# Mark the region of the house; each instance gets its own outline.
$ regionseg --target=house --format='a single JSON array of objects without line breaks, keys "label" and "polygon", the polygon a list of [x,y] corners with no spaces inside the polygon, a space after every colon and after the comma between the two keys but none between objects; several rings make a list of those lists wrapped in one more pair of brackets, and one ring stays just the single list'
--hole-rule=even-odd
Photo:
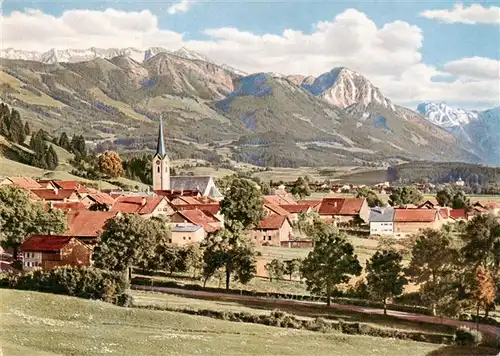
[{"label": "house", "polygon": [[285,194],[265,195],[263,197],[264,204],[281,205],[287,205],[296,204],[296,202],[293,197],[293,195],[287,193]]},{"label": "house", "polygon": [[27,177],[8,177],[6,178],[0,182],[0,185],[13,185],[22,188],[30,190],[31,189],[41,189],[45,187],[43,186],[35,180],[31,178]]},{"label": "house", "polygon": [[68,235],[71,236],[77,237],[88,245],[93,245],[97,242],[97,238],[100,234],[108,220],[121,214],[119,212],[107,211],[96,211],[80,210],[78,211],[71,211],[67,213]]},{"label": "house", "polygon": [[332,219],[336,222],[345,224],[351,222],[357,215],[365,222],[369,222],[370,209],[365,198],[324,198],[318,210],[318,212],[323,219]]},{"label": "house", "polygon": [[417,208],[422,209],[435,209],[440,206],[436,199],[429,199],[417,206]]},{"label": "house", "polygon": [[45,189],[31,189],[31,193],[38,197],[41,201],[64,202],[77,202],[81,200],[76,190],[72,189],[44,188]]},{"label": "house", "polygon": [[109,209],[112,207],[115,202],[115,199],[110,195],[106,193],[98,192],[96,193],[92,192],[88,192],[81,200],[81,202],[84,206],[88,208],[93,205],[95,204],[99,204],[105,206]]},{"label": "house", "polygon": [[273,214],[285,216],[290,216],[291,214],[286,210],[281,207],[282,206],[271,204],[264,204],[264,210],[266,214],[266,215],[271,214]]},{"label": "house", "polygon": [[169,216],[175,212],[165,197],[154,196],[119,196],[109,211],[124,213],[135,213],[147,218],[153,216],[162,215]]},{"label": "house", "polygon": [[394,233],[396,237],[404,237],[408,235],[417,233],[422,229],[428,228],[435,229],[440,229],[446,221],[442,216],[438,210],[432,209],[408,209],[396,208],[394,214]]},{"label": "house", "polygon": [[298,221],[299,214],[305,214],[313,212],[313,210],[311,206],[306,204],[300,204],[296,203],[298,204],[286,205],[282,205],[279,207],[285,210],[289,213],[289,217],[292,223],[294,223]]},{"label": "house", "polygon": [[449,213],[450,219],[457,221],[458,220],[466,221],[470,219],[473,215],[472,213],[468,213],[465,209],[450,209]]},{"label": "house", "polygon": [[198,225],[190,225],[174,224],[171,229],[171,238],[170,242],[182,246],[190,243],[197,242],[202,242],[205,237],[205,231],[203,227]]},{"label": "house", "polygon": [[314,212],[318,212],[320,206],[322,202],[322,200],[301,200],[297,201],[298,206],[299,205],[309,205]]},{"label": "house", "polygon": [[286,216],[271,214],[264,217],[255,228],[250,231],[250,238],[258,245],[267,245],[280,246],[282,241],[288,241],[292,239],[293,233],[292,227],[290,219]]},{"label": "house", "polygon": [[45,202],[44,205],[48,208],[52,208],[61,210],[65,212],[81,210],[87,210],[87,207],[81,202],[55,202],[49,201],[51,202]]},{"label": "house", "polygon": [[23,270],[30,270],[40,268],[44,270],[49,270],[59,266],[63,266],[67,265],[74,266],[87,266],[91,265],[91,256],[92,252],[91,248],[81,241],[74,237],[70,236],[42,235],[32,235],[21,244],[20,248],[23,258]]},{"label": "house", "polygon": [[214,215],[209,212],[196,209],[191,210],[180,210],[176,212],[171,216],[170,220],[171,226],[184,225],[193,225],[202,227],[204,229],[204,233],[209,233],[214,232],[222,228],[222,224]]},{"label": "house", "polygon": [[483,213],[490,213],[497,216],[500,215],[500,203],[492,202],[481,202],[477,201],[473,206],[473,208],[481,208],[477,210],[479,210]]},{"label": "house", "polygon": [[370,229],[370,235],[381,235],[379,236],[391,235],[391,237],[394,233],[394,208],[390,207],[386,208],[381,207],[371,208],[369,219]]}]

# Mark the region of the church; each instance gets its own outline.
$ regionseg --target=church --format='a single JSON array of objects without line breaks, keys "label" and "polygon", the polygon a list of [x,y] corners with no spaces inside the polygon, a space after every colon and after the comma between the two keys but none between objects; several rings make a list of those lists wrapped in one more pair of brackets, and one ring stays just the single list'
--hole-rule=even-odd
[{"label": "church", "polygon": [[161,195],[177,194],[182,195],[199,195],[217,200],[221,200],[223,196],[218,189],[215,184],[213,177],[209,176],[170,176],[170,160],[165,148],[163,128],[163,122],[161,118],[159,128],[156,152],[153,158],[152,167],[153,189],[156,194]]}]

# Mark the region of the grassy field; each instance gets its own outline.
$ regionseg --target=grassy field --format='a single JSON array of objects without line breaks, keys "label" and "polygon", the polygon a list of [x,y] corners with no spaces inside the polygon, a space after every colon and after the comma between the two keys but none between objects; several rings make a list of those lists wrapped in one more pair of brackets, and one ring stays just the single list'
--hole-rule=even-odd
[{"label": "grassy field", "polygon": [[57,355],[90,356],[106,354],[126,356],[147,355],[247,355],[303,355],[356,356],[360,355],[423,356],[444,356],[459,355],[458,350],[469,356],[493,354],[491,349],[460,349],[438,345],[408,341],[331,333],[327,334],[224,321],[172,312],[121,308],[102,302],[24,291],[0,290],[0,307],[2,332],[0,336],[0,343],[3,356],[52,356]]}]

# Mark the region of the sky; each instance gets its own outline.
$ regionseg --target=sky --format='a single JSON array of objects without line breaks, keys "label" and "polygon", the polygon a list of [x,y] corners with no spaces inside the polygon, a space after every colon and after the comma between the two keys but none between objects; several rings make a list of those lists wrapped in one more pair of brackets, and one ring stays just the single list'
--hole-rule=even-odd
[{"label": "sky", "polygon": [[163,47],[172,51],[183,47],[202,53],[215,61],[224,63],[249,73],[260,72],[275,72],[285,74],[318,75],[340,66],[360,72],[381,89],[383,94],[394,102],[412,108],[422,101],[443,101],[455,107],[482,110],[500,105],[500,1],[436,1],[384,0],[345,1],[319,0],[218,0],[137,1],[131,0],[33,1],[3,0],[0,38],[2,49],[10,48],[39,51],[57,49],[98,47],[102,48],[133,47],[144,50],[150,47]]}]

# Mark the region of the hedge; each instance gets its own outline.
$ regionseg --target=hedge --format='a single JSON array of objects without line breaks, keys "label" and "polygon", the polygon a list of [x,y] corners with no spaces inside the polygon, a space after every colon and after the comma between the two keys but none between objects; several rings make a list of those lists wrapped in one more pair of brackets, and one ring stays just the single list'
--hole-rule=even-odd
[{"label": "hedge", "polygon": [[[154,281],[150,279],[141,277],[136,277],[132,279],[132,284],[139,285],[160,286],[162,287],[211,292],[216,293],[235,294],[240,295],[280,299],[316,302],[326,302],[326,297],[322,296],[306,295],[301,295],[289,293],[261,292],[252,290],[236,289],[230,289],[210,287],[206,287],[196,284],[182,284],[172,281]],[[363,299],[344,297],[339,297],[346,293],[336,290],[331,299],[332,303],[365,307],[377,308],[382,309],[384,303],[375,301]],[[429,308],[418,306],[395,304],[388,304],[386,309],[390,310],[404,312],[427,315],[432,315],[432,312]]]},{"label": "hedge", "polygon": [[79,267],[63,266],[48,271],[36,270],[21,274],[3,273],[0,274],[0,288],[6,288],[44,292],[78,297],[88,299],[98,299],[120,305],[126,306],[130,300],[125,293],[129,285],[123,274],[114,273],[90,267]]},{"label": "hedge", "polygon": [[340,332],[345,334],[358,335],[366,335],[380,337],[403,339],[440,344],[444,343],[449,344],[454,340],[452,334],[435,334],[412,331],[405,331],[389,329],[382,329],[361,323],[348,323],[343,321],[333,322],[327,320],[320,317],[313,319],[307,320],[279,310],[275,310],[268,314],[254,314],[246,312],[239,312],[223,311],[204,309],[199,310],[186,308],[181,309],[177,308],[142,306],[133,306],[137,308],[152,309],[177,312],[235,322],[242,322],[260,324],[277,327],[296,329],[301,329],[319,332]]}]

